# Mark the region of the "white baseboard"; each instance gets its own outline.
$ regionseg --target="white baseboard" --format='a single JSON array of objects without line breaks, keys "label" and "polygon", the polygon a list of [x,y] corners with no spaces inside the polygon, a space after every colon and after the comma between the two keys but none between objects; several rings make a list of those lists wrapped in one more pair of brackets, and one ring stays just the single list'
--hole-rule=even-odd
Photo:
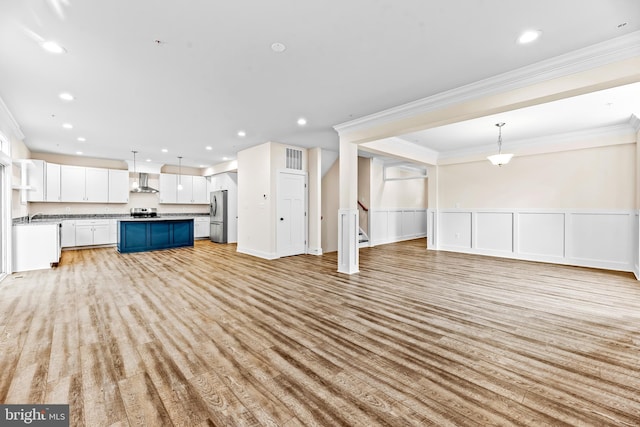
[{"label": "white baseboard", "polygon": [[238,246],[236,251],[240,253],[246,254],[249,255],[268,260],[278,259],[280,257],[275,253],[270,253],[256,250],[242,247]]},{"label": "white baseboard", "polygon": [[307,254],[315,255],[320,256],[323,254],[321,246],[317,248],[308,248],[307,250]]}]

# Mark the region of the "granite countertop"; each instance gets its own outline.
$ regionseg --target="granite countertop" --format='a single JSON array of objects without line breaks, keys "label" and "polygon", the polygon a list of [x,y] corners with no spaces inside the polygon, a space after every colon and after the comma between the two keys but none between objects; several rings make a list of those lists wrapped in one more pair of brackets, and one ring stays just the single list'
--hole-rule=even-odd
[{"label": "granite countertop", "polygon": [[[53,224],[58,224],[65,220],[106,220],[113,219],[130,221],[133,220],[149,220],[149,218],[133,218],[128,214],[79,214],[57,215],[42,215],[38,214],[36,217],[30,220],[27,216],[13,219],[13,225],[30,225]],[[196,217],[202,217],[209,216],[209,212],[205,213],[166,213],[162,214],[155,220],[188,219],[192,219]]]},{"label": "granite countertop", "polygon": [[145,217],[138,218],[130,217],[126,217],[118,218],[118,221],[133,222],[163,221],[182,220],[193,220],[195,216],[160,216],[156,217],[149,217],[145,218]]}]

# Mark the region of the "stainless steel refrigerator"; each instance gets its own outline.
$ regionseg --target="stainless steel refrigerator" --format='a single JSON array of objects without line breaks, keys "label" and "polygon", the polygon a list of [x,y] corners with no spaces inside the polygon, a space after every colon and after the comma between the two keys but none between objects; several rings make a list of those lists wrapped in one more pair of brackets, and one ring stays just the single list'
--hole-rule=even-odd
[{"label": "stainless steel refrigerator", "polygon": [[227,229],[228,225],[227,212],[227,190],[219,190],[211,193],[210,198],[210,241],[218,243],[227,243]]}]

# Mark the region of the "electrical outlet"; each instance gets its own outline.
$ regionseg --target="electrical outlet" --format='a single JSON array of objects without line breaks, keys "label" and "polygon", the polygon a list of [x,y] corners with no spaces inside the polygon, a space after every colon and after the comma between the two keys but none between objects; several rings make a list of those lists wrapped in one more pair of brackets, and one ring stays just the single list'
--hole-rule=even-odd
[{"label": "electrical outlet", "polygon": [[66,213],[70,213],[71,209],[68,205],[65,209],[65,211]]}]

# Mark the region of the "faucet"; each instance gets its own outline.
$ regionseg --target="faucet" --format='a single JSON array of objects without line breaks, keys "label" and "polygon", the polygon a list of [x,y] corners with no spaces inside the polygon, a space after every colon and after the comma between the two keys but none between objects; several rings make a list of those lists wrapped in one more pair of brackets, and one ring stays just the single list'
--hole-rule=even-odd
[{"label": "faucet", "polygon": [[38,215],[42,215],[42,212],[37,212],[29,216],[29,220],[28,221],[29,223],[33,221],[34,218]]}]

